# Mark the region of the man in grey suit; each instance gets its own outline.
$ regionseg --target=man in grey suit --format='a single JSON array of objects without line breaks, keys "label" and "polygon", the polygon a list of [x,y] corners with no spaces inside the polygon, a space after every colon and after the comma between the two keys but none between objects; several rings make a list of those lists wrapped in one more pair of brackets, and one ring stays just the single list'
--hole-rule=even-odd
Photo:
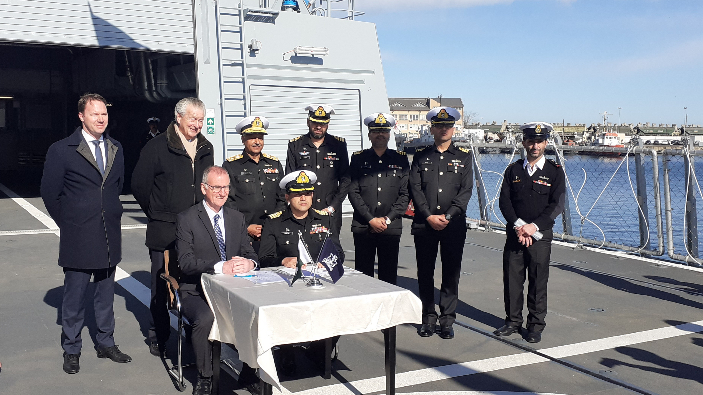
[{"label": "man in grey suit", "polygon": [[[240,212],[224,206],[229,194],[230,180],[228,172],[220,166],[212,166],[204,170],[200,187],[204,198],[203,202],[194,206],[179,214],[177,218],[176,249],[181,270],[180,289],[183,313],[192,325],[192,343],[199,375],[193,394],[210,395],[213,375],[212,346],[207,339],[214,321],[214,316],[204,296],[200,280],[203,273],[232,275],[251,271],[258,267],[257,256],[249,241],[244,214]],[[252,387],[257,385],[258,379],[253,370],[245,364],[238,382],[243,386]]]}]

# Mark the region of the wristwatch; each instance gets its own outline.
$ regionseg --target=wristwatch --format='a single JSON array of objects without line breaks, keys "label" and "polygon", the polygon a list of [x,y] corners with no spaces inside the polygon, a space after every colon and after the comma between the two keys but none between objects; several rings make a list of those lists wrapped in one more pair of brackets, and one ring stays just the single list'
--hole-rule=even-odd
[{"label": "wristwatch", "polygon": [[386,216],[385,219],[385,223],[388,225],[390,225],[392,221],[391,220],[390,218]]},{"label": "wristwatch", "polygon": [[445,214],[445,219],[448,221],[450,221],[452,217],[450,214]]}]

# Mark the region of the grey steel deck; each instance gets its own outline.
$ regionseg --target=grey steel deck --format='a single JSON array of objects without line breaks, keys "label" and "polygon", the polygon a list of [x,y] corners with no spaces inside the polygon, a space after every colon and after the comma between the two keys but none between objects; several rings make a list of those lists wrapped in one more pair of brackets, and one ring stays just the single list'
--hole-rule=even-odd
[{"label": "grey steel deck", "polygon": [[[504,235],[470,230],[464,252],[456,337],[452,340],[418,337],[414,325],[401,326],[398,331],[397,393],[486,394],[703,394],[703,320],[703,271],[644,260],[554,245],[550,280],[548,325],[535,353],[517,334],[502,342],[486,334],[502,323],[501,249]],[[96,358],[92,348],[92,310],[88,307],[80,374],[68,375],[62,371],[59,317],[63,274],[56,264],[58,239],[54,233],[16,232],[48,228],[27,210],[26,202],[45,213],[43,205],[33,189],[7,184],[27,199],[15,201],[0,193],[0,394],[178,394],[161,360],[150,355],[145,340],[149,310],[142,302],[148,298],[149,266],[143,227],[124,229],[122,269],[130,276],[120,282],[115,300],[116,339],[120,349],[133,356],[133,363],[122,365]],[[383,341],[381,332],[344,337],[339,341],[340,354],[331,380],[323,380],[302,355],[298,355],[299,374],[295,379],[282,381],[287,394],[384,394]],[[417,292],[414,249],[407,222],[401,245],[400,285]],[[125,204],[124,226],[144,225],[145,218],[131,196],[122,196]],[[220,394],[246,394],[229,374],[224,374]],[[341,241],[348,252],[347,264],[353,266],[353,244],[348,229],[350,219],[346,219]],[[196,376],[193,367],[185,370],[191,384]],[[169,342],[170,355],[175,355],[175,340]]]}]

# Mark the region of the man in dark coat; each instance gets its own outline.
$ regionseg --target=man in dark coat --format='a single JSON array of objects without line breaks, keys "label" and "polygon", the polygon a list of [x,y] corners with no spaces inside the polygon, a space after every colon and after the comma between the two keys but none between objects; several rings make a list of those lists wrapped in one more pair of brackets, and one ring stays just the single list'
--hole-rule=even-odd
[{"label": "man in dark coat", "polygon": [[[541,335],[546,325],[545,320],[547,312],[547,288],[554,220],[563,211],[566,197],[564,170],[551,160],[547,160],[544,155],[552,125],[544,122],[533,122],[522,126],[523,136],[523,145],[527,153],[526,159],[521,159],[508,166],[504,175],[499,201],[499,207],[508,224],[503,260],[504,305],[506,314],[505,325],[493,332],[499,336],[507,336],[520,331],[523,321],[524,284],[527,276],[529,283],[527,295],[527,332],[524,336],[527,342],[536,343],[541,342]],[[514,231],[510,230],[511,224]]]},{"label": "man in dark coat", "polygon": [[170,124],[166,132],[154,137],[142,150],[133,174],[131,184],[133,195],[147,216],[148,220],[145,243],[148,248],[151,261],[151,319],[149,333],[149,347],[152,354],[158,356],[162,355],[170,333],[170,321],[166,305],[167,288],[160,276],[170,259],[175,260],[176,223],[177,215],[203,199],[200,182],[204,169],[214,164],[213,149],[212,145],[200,132],[203,125],[205,107],[203,102],[196,98],[184,98],[177,103],[175,109],[176,120]]},{"label": "man in dark coat", "polygon": [[53,144],[48,150],[41,185],[41,196],[50,215],[60,228],[59,264],[64,270],[64,290],[61,315],[62,325],[61,343],[64,350],[63,368],[66,373],[73,374],[79,372],[79,359],[82,346],[81,332],[84,322],[85,293],[92,276],[95,285],[93,300],[97,330],[95,347],[99,358],[109,358],[116,362],[126,363],[131,361],[130,357],[119,350],[114,341],[114,278],[116,266],[121,260],[121,217],[123,209],[119,196],[124,182],[124,160],[121,143],[103,134],[108,124],[108,117],[105,98],[97,94],[84,94],[78,102],[78,115],[82,125],[71,135]]},{"label": "man in dark coat", "polygon": [[[440,326],[438,335],[446,340],[454,337],[453,324],[455,320],[462,258],[467,229],[465,221],[466,208],[472,193],[472,162],[470,153],[467,149],[456,147],[452,142],[455,121],[460,119],[460,112],[450,107],[437,107],[427,113],[426,118],[431,124],[430,130],[434,137],[435,142],[432,146],[418,152],[414,155],[409,177],[409,187],[415,210],[411,232],[414,236],[416,252],[419,292],[423,307],[423,324],[418,334],[423,337],[428,337],[435,333],[437,320]],[[442,278],[440,290],[440,316],[436,314],[434,300],[434,271],[438,248],[441,248]]]},{"label": "man in dark coat", "polygon": [[[180,292],[183,312],[192,326],[192,343],[199,375],[193,394],[198,395],[210,395],[212,383],[213,365],[212,354],[212,345],[208,339],[214,320],[214,316],[203,293],[201,279],[202,273],[230,275],[249,272],[257,266],[257,256],[250,244],[243,214],[228,207],[223,207],[227,199],[230,183],[230,179],[226,170],[216,165],[205,169],[200,186],[204,201],[179,214],[177,218],[177,239],[176,246],[182,275],[180,281]],[[241,385],[257,387],[258,380],[253,369],[245,363],[238,380]]]},{"label": "man in dark coat", "polygon": [[331,135],[327,133],[330,121],[330,115],[334,114],[334,109],[328,105],[311,105],[306,108],[308,112],[307,126],[310,131],[306,134],[295,138],[289,141],[287,152],[286,167],[286,174],[296,170],[314,171],[318,178],[315,187],[316,195],[312,207],[319,210],[324,210],[333,215],[336,233],[339,234],[342,222],[341,213],[342,204],[347,195],[348,184],[343,183],[343,178],[346,174],[349,167],[347,144],[344,138]]},{"label": "man in dark coat", "polygon": [[356,269],[372,277],[374,276],[374,261],[378,254],[378,279],[396,285],[399,251],[399,244],[402,231],[402,217],[408,206],[408,180],[409,164],[407,154],[387,148],[391,129],[395,124],[395,119],[389,114],[375,113],[363,120],[369,130],[368,137],[372,144],[371,148],[356,152],[352,156],[349,174],[351,180],[349,190],[349,200],[354,208],[354,212],[351,230],[354,237]]}]

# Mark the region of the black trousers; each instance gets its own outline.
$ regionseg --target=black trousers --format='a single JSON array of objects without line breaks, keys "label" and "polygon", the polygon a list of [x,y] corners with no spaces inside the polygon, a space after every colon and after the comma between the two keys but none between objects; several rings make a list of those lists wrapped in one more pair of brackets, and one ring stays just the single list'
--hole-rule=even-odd
[{"label": "black trousers", "polygon": [[[151,276],[150,325],[148,336],[150,342],[156,342],[163,347],[170,336],[170,316],[167,308],[168,288],[165,281],[159,277],[164,271],[165,262],[164,251],[150,249],[149,253],[151,261]],[[175,260],[177,256],[175,250],[169,251],[169,259]]]},{"label": "black trousers", "polygon": [[[183,291],[181,294],[182,312],[192,327],[192,332],[191,341],[196,361],[196,365],[198,372],[201,377],[212,377],[213,373],[213,364],[212,355],[213,345],[208,339],[214,320],[214,316],[207,302],[201,293],[194,291]],[[259,380],[254,369],[244,362],[238,381],[241,385],[247,385]]]},{"label": "black trousers", "polygon": [[526,247],[519,243],[515,235],[509,234],[506,240],[503,256],[503,272],[504,298],[506,317],[505,321],[507,325],[517,326],[523,324],[524,286],[527,274],[528,283],[527,300],[527,306],[529,313],[527,319],[527,330],[541,332],[546,326],[545,319],[547,312],[547,285],[549,274],[549,263],[551,251],[551,230],[541,232],[546,236],[541,241],[534,241],[530,247]]},{"label": "black trousers", "polygon": [[362,233],[353,233],[355,249],[355,269],[371,277],[374,277],[374,266],[377,254],[378,256],[378,276],[379,280],[387,282],[396,285],[399,254],[399,249],[400,235],[392,235],[364,232]]},{"label": "black trousers", "polygon": [[[465,224],[460,221],[452,221],[445,229],[438,231],[432,229],[428,226],[423,229],[417,229],[413,230],[416,253],[419,292],[423,307],[423,323],[436,323],[439,318],[440,325],[446,326],[454,323],[456,316],[456,310],[458,302],[458,288],[461,270],[461,264],[466,234]],[[440,311],[439,317],[436,313],[434,299],[434,275],[435,265],[438,249],[441,253],[442,271],[442,278],[439,303]]]},{"label": "black trousers", "polygon": [[64,268],[64,289],[62,305],[62,328],[61,343],[65,352],[69,354],[77,354],[81,352],[82,344],[81,332],[84,324],[85,298],[88,286],[92,277],[94,285],[93,302],[97,331],[96,337],[97,347],[105,348],[114,346],[114,332],[115,324],[113,307],[114,299],[114,281],[115,267],[103,269],[86,269]]}]

